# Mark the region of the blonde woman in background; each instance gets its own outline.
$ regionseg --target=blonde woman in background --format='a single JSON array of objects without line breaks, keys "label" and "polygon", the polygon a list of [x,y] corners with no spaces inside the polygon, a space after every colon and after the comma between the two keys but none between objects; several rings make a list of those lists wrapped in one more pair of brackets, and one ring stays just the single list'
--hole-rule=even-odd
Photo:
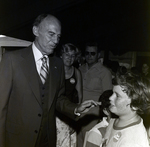
[{"label": "blonde woman in background", "polygon": [[[60,56],[62,59],[64,64],[65,76],[65,88],[66,86],[65,94],[70,100],[71,101],[75,103],[81,103],[82,99],[82,82],[81,75],[79,70],[73,66],[73,64],[76,58],[76,56],[78,52],[78,48],[72,44],[70,43],[66,43],[68,44],[63,45],[61,51],[61,56]],[[57,147],[76,147],[76,136],[77,122],[75,122],[59,113],[57,113],[56,121],[57,133]]]}]

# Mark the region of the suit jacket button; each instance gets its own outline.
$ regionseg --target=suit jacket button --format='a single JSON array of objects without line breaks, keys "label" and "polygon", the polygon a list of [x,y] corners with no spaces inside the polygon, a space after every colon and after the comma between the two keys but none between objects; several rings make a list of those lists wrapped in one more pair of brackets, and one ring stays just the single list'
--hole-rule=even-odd
[{"label": "suit jacket button", "polygon": [[37,135],[38,131],[37,130],[34,131]]},{"label": "suit jacket button", "polygon": [[39,117],[41,117],[41,114],[38,114]]}]

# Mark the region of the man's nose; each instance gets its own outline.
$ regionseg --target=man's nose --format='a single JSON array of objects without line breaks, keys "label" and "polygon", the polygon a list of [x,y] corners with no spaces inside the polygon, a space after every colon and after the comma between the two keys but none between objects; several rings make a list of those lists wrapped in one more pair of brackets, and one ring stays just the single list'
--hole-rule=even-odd
[{"label": "man's nose", "polygon": [[56,34],[55,37],[54,35],[52,39],[53,43],[57,44],[59,42],[59,38]]},{"label": "man's nose", "polygon": [[92,56],[90,52],[89,52],[88,56],[91,57]]}]

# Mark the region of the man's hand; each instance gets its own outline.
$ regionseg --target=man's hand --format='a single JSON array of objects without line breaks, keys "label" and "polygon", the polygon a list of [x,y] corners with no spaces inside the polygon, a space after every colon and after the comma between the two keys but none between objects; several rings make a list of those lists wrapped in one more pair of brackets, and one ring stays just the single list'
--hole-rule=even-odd
[{"label": "man's hand", "polygon": [[101,102],[97,102],[92,100],[89,100],[85,101],[78,105],[79,106],[75,109],[75,113],[83,114],[89,111],[90,109],[99,105],[101,105]]}]

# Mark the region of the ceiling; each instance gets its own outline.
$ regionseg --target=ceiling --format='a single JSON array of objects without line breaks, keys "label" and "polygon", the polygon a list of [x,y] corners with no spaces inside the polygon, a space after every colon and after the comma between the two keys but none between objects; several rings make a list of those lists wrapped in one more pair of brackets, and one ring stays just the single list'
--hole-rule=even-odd
[{"label": "ceiling", "polygon": [[59,45],[70,42],[82,49],[84,44],[89,41],[96,41],[99,43],[102,50],[108,50],[112,51],[116,55],[120,55],[128,51],[149,51],[149,32],[148,23],[149,25],[148,9],[150,4],[149,0],[138,0],[134,1],[130,0],[11,0],[0,0],[0,34],[6,35],[8,36],[26,40],[33,41],[34,37],[32,33],[32,25],[34,20],[39,14],[44,13],[50,13],[55,15],[62,23],[62,37]]}]

